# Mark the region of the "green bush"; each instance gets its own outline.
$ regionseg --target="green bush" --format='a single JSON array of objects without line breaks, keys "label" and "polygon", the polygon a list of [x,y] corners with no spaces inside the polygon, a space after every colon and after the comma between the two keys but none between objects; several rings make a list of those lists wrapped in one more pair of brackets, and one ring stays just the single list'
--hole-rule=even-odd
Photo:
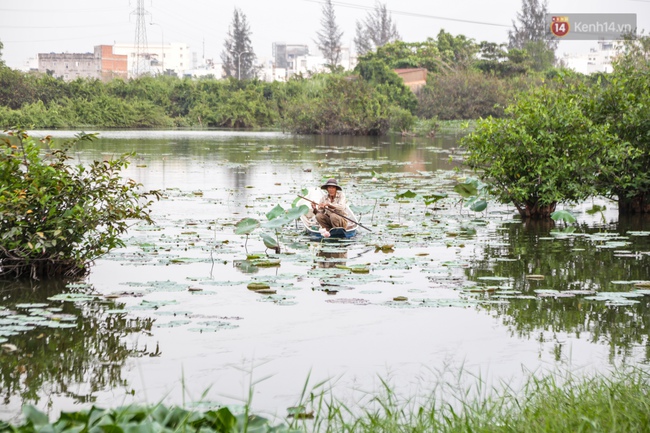
[{"label": "green bush", "polygon": [[459,70],[438,74],[429,78],[427,85],[418,93],[418,105],[417,116],[425,118],[438,118],[442,120],[465,120],[491,116],[496,117],[503,117],[505,108],[512,99],[511,85],[505,80],[471,69]]},{"label": "green bush", "polygon": [[650,37],[645,37],[640,40],[627,42],[627,53],[614,61],[614,69],[612,73],[601,77],[584,100],[584,108],[594,122],[610,125],[610,130],[623,142],[629,143],[629,152],[616,163],[616,167],[604,181],[610,194],[618,199],[619,213],[650,213],[650,60]]},{"label": "green bush", "polygon": [[25,131],[17,130],[0,139],[0,275],[39,278],[84,275],[90,262],[114,248],[125,245],[119,238],[129,227],[128,220],[137,219],[152,223],[148,209],[151,202],[147,197],[159,197],[157,192],[139,193],[140,185],[131,180],[123,180],[119,172],[128,165],[128,155],[106,161],[95,161],[88,166],[70,164],[68,150],[78,142],[95,138],[93,134],[80,134],[57,150],[49,136],[42,140],[43,150]]},{"label": "green bush", "polygon": [[385,134],[389,127],[390,105],[385,96],[379,93],[369,84],[359,77],[353,76],[339,76],[330,74],[323,76],[316,80],[306,81],[302,93],[286,103],[282,123],[283,127],[295,133],[308,134],[381,135]]},{"label": "green bush", "polygon": [[513,203],[523,217],[548,218],[559,202],[576,202],[601,193],[598,186],[624,150],[608,132],[608,125],[598,125],[588,119],[581,109],[578,97],[582,92],[578,88],[555,89],[545,87],[524,95],[506,110],[507,117],[503,119],[488,118],[477,122],[475,131],[462,139],[461,143],[469,152],[465,162],[478,173],[490,187],[491,192],[503,203]]}]

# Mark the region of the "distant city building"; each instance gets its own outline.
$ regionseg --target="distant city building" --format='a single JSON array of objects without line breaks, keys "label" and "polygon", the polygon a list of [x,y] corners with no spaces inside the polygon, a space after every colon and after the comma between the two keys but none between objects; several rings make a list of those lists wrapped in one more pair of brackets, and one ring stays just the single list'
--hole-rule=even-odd
[{"label": "distant city building", "polygon": [[598,48],[592,48],[588,54],[564,54],[561,60],[565,67],[569,68],[581,73],[586,74],[601,72],[607,73],[612,72],[612,61],[617,53],[614,41],[598,41]]},{"label": "distant city building", "polygon": [[[157,44],[149,42],[146,52],[141,54],[147,61],[140,63],[145,65],[144,70],[140,70],[139,73],[145,75],[159,75],[163,74],[168,75],[184,76],[186,71],[194,69],[199,66],[195,62],[196,56],[191,53],[189,45],[181,43]],[[128,56],[128,64],[129,78],[135,78],[131,76],[137,60],[137,50],[135,44],[116,44],[112,47],[116,53]]]},{"label": "distant city building", "polygon": [[307,45],[291,44],[287,44],[283,42],[276,42],[272,44],[272,54],[275,61],[275,67],[282,69],[295,69],[294,65],[297,57],[305,56],[309,55],[309,49]]},{"label": "distant city building", "polygon": [[[302,44],[287,44],[283,42],[275,42],[272,46],[273,59],[262,63],[259,78],[265,81],[286,81],[294,75],[301,75],[307,77],[314,73],[323,72],[328,72],[327,63],[324,57],[310,54],[309,46]],[[342,47],[341,52],[340,66],[347,70],[352,69],[356,64],[356,58],[351,55],[351,50],[347,47]]]},{"label": "distant city building", "polygon": [[38,53],[38,71],[42,73],[47,73],[57,78],[61,78],[66,81],[70,81],[80,78],[93,78],[108,81],[114,78],[127,78],[127,57],[113,53],[113,47],[105,45],[94,46],[94,53]]},{"label": "distant city building", "polygon": [[[223,69],[222,63],[216,63],[211,59],[206,59],[200,64],[195,57],[192,64],[199,65],[184,72],[183,76],[192,78],[211,77],[217,79],[224,78]],[[196,55],[194,52],[194,58]]]}]

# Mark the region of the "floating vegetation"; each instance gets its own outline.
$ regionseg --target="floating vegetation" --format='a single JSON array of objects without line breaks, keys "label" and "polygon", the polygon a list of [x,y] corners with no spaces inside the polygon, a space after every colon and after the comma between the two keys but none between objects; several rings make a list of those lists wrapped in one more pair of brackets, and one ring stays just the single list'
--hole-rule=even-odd
[{"label": "floating vegetation", "polygon": [[258,301],[263,302],[268,302],[273,303],[279,305],[296,305],[295,296],[287,295],[283,295],[273,294],[259,298],[258,297]]},{"label": "floating vegetation", "polygon": [[229,322],[221,321],[204,321],[197,324],[201,326],[195,326],[187,329],[188,331],[193,332],[197,332],[201,333],[208,332],[216,332],[221,331],[225,329],[232,329],[237,328],[240,326]]},{"label": "floating vegetation", "polygon": [[98,299],[94,296],[80,293],[63,293],[46,298],[52,301],[73,302],[86,302]]},{"label": "floating vegetation", "polygon": [[368,305],[371,303],[368,300],[359,298],[337,298],[335,299],[328,299],[324,302],[336,304],[359,305]]},{"label": "floating vegetation", "polygon": [[265,290],[270,288],[270,284],[263,282],[252,282],[247,285],[247,289],[255,291],[261,290]]}]

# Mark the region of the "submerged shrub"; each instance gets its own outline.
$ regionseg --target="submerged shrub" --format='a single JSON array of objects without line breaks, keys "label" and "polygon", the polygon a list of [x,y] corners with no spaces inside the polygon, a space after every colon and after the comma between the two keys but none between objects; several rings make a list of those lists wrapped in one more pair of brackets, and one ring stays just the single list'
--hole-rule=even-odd
[{"label": "submerged shrub", "polygon": [[114,248],[125,245],[119,238],[129,227],[128,220],[142,220],[153,224],[148,209],[151,202],[147,197],[158,197],[158,192],[140,193],[140,184],[132,180],[124,180],[119,173],[128,165],[128,154],[106,161],[94,161],[90,166],[72,165],[67,151],[78,142],[95,139],[95,135],[81,133],[58,149],[53,147],[53,141],[49,136],[42,140],[42,147],[23,130],[14,130],[0,140],[0,274],[37,279],[49,277],[78,276],[85,273],[90,262]]}]

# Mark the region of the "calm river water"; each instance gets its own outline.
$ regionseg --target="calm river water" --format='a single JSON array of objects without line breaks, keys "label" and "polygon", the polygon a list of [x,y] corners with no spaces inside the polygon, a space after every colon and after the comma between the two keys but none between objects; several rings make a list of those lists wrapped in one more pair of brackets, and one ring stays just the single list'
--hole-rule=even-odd
[{"label": "calm river water", "polygon": [[[434,139],[401,138],[299,137],[275,132],[179,131],[103,132],[94,143],[79,145],[74,156],[79,164],[127,152],[138,153],[124,175],[165,194],[153,207],[155,227],[135,223],[126,239],[127,247],[98,260],[84,281],[0,285],[0,340],[6,349],[0,353],[1,420],[17,420],[22,404],[32,404],[53,416],[91,406],[113,407],[134,402],[180,404],[204,408],[250,401],[256,413],[283,417],[298,401],[304,386],[315,394],[331,391],[338,399],[363,402],[380,390],[383,379],[402,397],[426,394],[441,380],[456,380],[462,386],[517,384],[529,376],[561,371],[606,372],[626,364],[635,365],[648,362],[649,302],[648,272],[650,224],[646,218],[619,221],[614,203],[599,199],[567,208],[579,219],[568,231],[563,224],[523,224],[512,208],[489,202],[487,210],[475,214],[452,188],[473,174],[463,171],[457,136],[444,134]],[[260,227],[248,236],[235,234],[234,225],[246,216],[267,222],[267,212],[279,205],[288,210],[298,195],[315,189],[330,177],[338,178],[366,229],[350,242],[312,242],[294,222],[277,229]],[[260,233],[278,236],[281,254],[265,249]],[[250,282],[266,282],[275,293],[260,294],[246,288]],[[74,132],[42,131],[34,134],[71,137]],[[427,205],[422,197],[447,196]],[[589,212],[594,204],[607,206],[605,211]]]}]

